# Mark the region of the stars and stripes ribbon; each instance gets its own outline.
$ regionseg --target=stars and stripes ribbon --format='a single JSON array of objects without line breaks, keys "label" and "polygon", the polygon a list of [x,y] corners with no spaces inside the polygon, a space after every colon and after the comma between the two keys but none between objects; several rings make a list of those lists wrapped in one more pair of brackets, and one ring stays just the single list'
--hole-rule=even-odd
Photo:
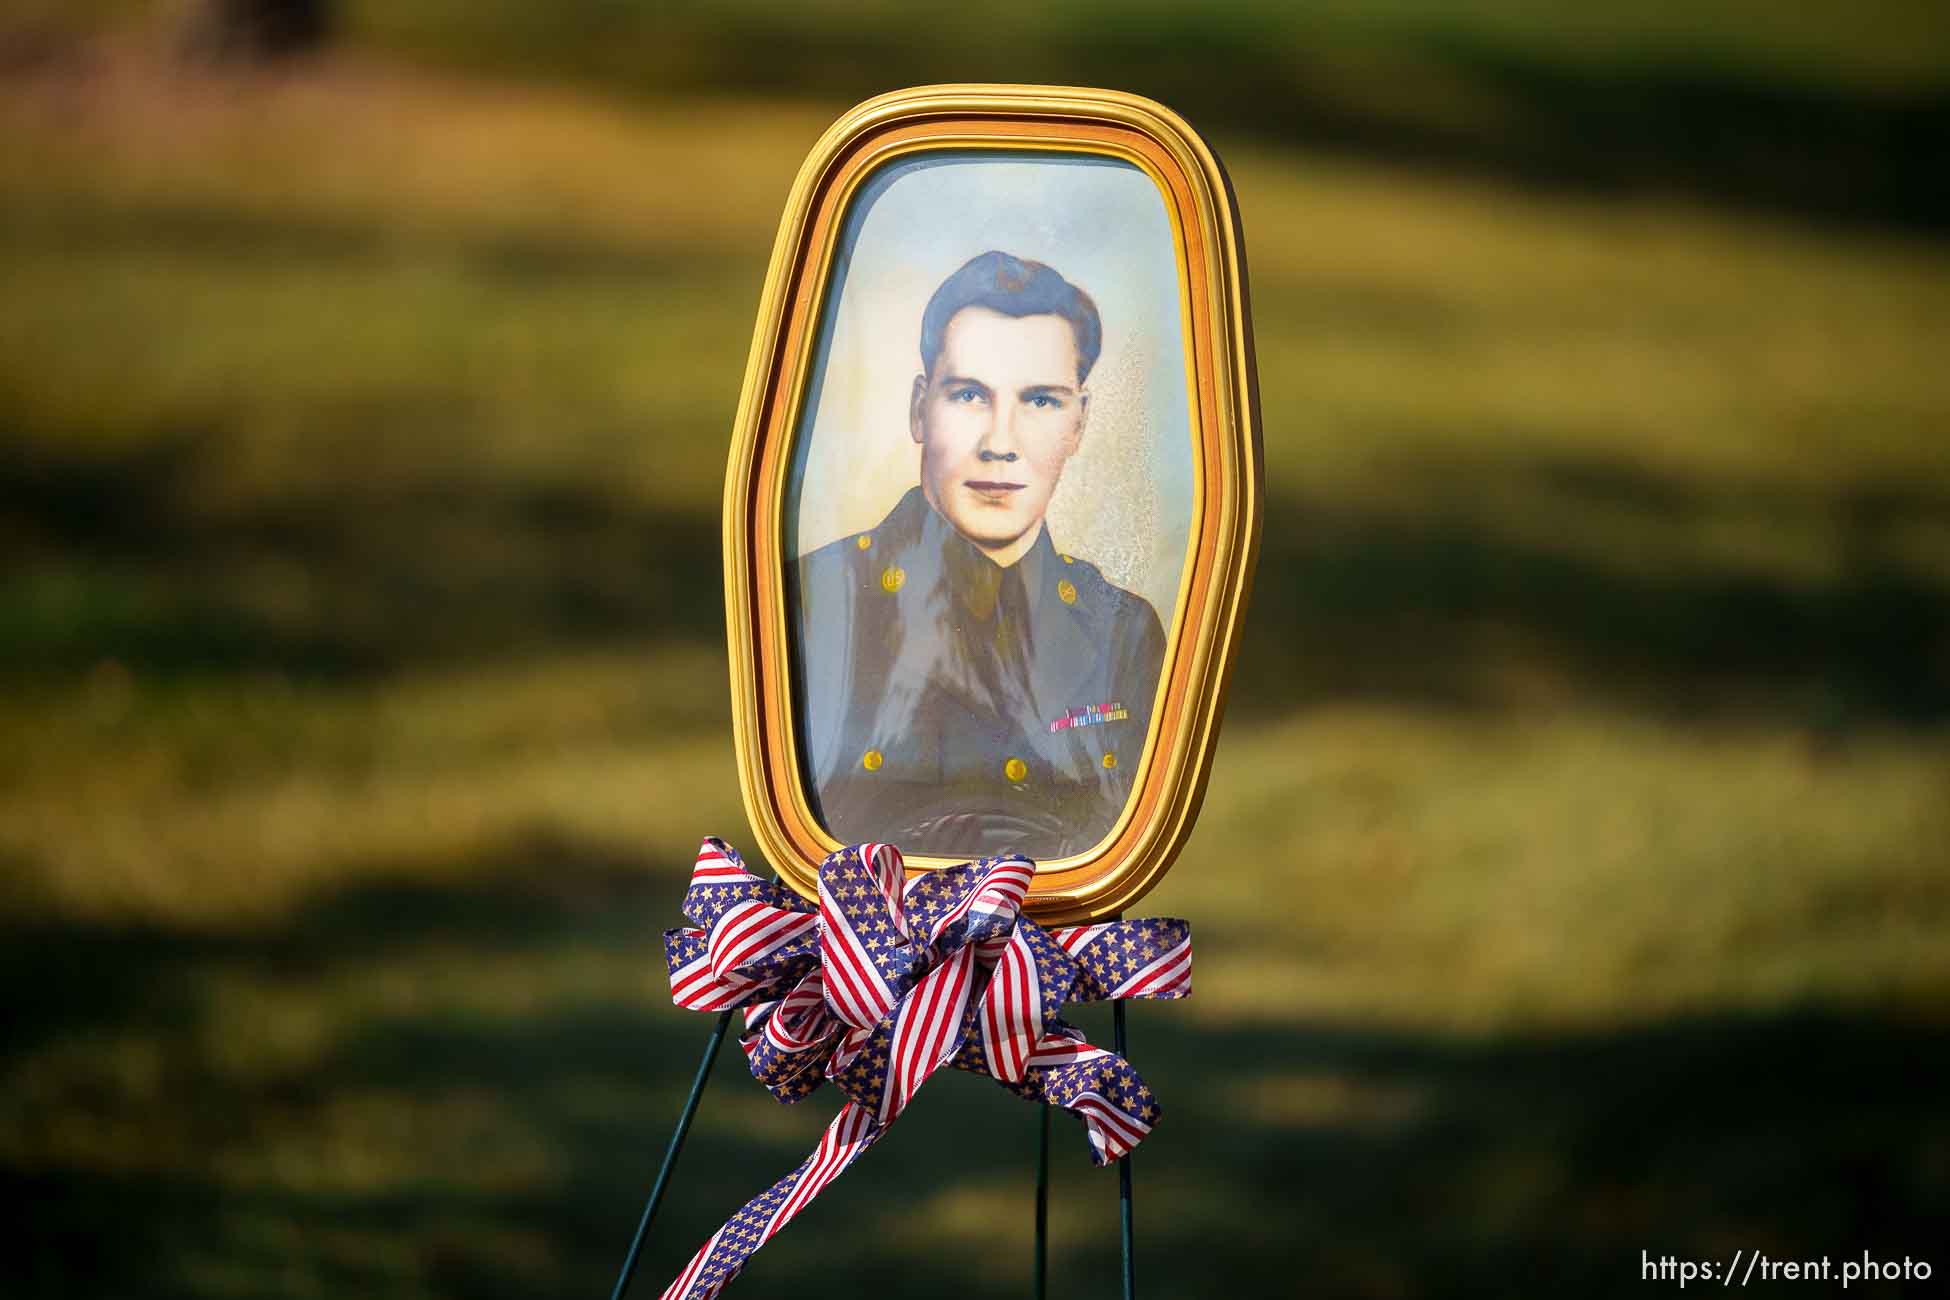
[{"label": "stars and stripes ribbon", "polygon": [[800,1101],[829,1079],[849,1098],[807,1160],[731,1217],[697,1252],[663,1294],[663,1300],[711,1300],[733,1279],[749,1258],[879,1139],[935,1071],[944,1065],[984,1074],[1025,1099],[1070,1109],[1082,1120],[1094,1163],[1108,1165],[1137,1146],[1160,1116],[1151,1092],[1124,1058],[1089,1043],[1059,1015],[1064,1004],[1128,998],[1180,998],[1190,993],[1190,928],[1184,920],[1144,919],[1044,930],[1020,914],[1035,866],[1020,856],[985,859],[908,878],[894,846],[870,843],[839,850],[821,864],[817,904],[746,871],[735,849],[709,838],[700,849],[682,910],[695,925],[665,932],[673,1001],[698,1012],[744,1007],[746,1028],[740,1040],[755,1077],[783,1103]]}]

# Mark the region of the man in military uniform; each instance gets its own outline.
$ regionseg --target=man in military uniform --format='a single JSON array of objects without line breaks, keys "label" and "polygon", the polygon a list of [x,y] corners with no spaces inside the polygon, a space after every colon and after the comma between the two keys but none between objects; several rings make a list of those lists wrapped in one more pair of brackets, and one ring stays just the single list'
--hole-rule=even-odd
[{"label": "man in military uniform", "polygon": [[1108,833],[1127,801],[1145,739],[1164,651],[1160,617],[1146,600],[1109,582],[1088,561],[1055,548],[1044,521],[1049,501],[1084,432],[1090,402],[1085,382],[1101,348],[1101,322],[1091,298],[1047,266],[991,250],[973,259],[945,280],[924,310],[909,432],[921,448],[920,481],[876,528],[827,545],[800,559],[795,588],[803,756],[820,822],[841,841],[881,839],[914,853],[968,858],[1013,850],[1044,859],[1082,852]]}]

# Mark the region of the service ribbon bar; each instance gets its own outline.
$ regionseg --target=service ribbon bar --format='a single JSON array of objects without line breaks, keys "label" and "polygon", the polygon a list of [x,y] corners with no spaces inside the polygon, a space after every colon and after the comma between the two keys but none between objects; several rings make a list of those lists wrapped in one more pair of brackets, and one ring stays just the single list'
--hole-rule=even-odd
[{"label": "service ribbon bar", "polygon": [[751,1256],[884,1134],[935,1070],[945,1065],[987,1075],[1022,1098],[1071,1109],[1083,1123],[1094,1163],[1105,1165],[1134,1149],[1160,1117],[1152,1092],[1123,1057],[1090,1044],[1058,1014],[1065,1002],[1184,997],[1191,991],[1190,925],[1179,919],[1149,919],[1043,930],[1020,913],[1035,866],[1020,856],[986,859],[906,879],[901,854],[891,845],[866,843],[837,851],[821,864],[817,905],[747,872],[735,850],[716,838],[704,840],[683,904],[693,926],[665,932],[673,1001],[699,1012],[744,1006],[746,1029],[740,1040],[755,1077],[783,1103],[797,1102],[831,1079],[848,1098],[817,1147],[799,1167],[747,1204],[707,1240],[665,1292],[662,1300],[707,1300],[718,1295]]},{"label": "service ribbon bar", "polygon": [[1129,719],[1129,712],[1121,701],[1110,701],[1100,704],[1081,706],[1067,710],[1065,715],[1048,723],[1048,731],[1052,734],[1067,730]]}]

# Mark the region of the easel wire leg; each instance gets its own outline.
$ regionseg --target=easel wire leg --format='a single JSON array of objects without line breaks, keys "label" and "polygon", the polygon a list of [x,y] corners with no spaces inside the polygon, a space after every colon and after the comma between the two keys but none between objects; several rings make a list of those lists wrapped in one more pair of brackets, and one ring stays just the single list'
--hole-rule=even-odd
[{"label": "easel wire leg", "polygon": [[1040,1133],[1035,1202],[1033,1288],[1034,1300],[1045,1300],[1047,1268],[1047,1235],[1051,1107],[1045,1103],[1038,1107],[1040,1114]]},{"label": "easel wire leg", "polygon": [[[1128,1153],[1119,1160],[1120,1208],[1122,1247],[1122,1275],[1124,1300],[1134,1300],[1135,1286],[1131,1157]],[[1126,1002],[1120,999],[1113,1002],[1114,1043],[1118,1056],[1127,1056],[1126,1035]]]},{"label": "easel wire leg", "polygon": [[728,1008],[719,1017],[700,1062],[690,1093],[679,1118],[612,1294],[611,1300],[623,1300],[638,1263],[641,1249],[699,1104],[700,1099],[734,1012]]}]

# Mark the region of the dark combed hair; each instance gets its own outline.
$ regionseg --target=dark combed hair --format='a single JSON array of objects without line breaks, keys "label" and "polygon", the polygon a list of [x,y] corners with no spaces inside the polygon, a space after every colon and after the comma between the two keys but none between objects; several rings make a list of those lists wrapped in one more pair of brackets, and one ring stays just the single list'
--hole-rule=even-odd
[{"label": "dark combed hair", "polygon": [[932,374],[949,323],[958,312],[971,307],[984,307],[1013,318],[1055,314],[1071,325],[1078,353],[1078,383],[1084,380],[1100,354],[1102,337],[1100,315],[1090,296],[1048,265],[993,250],[977,255],[944,280],[932,296],[922,316],[920,350],[925,372]]}]

